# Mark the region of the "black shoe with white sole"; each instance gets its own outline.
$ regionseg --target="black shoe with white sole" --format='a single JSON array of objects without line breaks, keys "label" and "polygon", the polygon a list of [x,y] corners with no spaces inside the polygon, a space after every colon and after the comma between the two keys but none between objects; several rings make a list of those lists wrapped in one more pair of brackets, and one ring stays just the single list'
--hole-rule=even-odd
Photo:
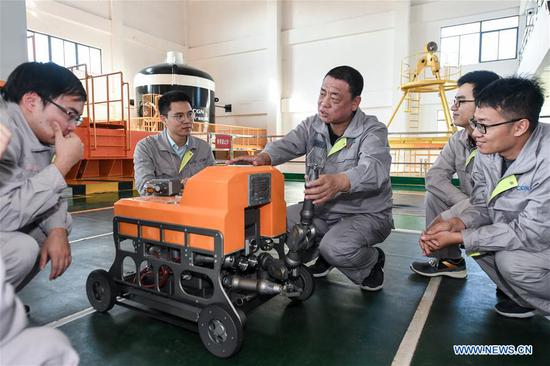
[{"label": "black shoe with white sole", "polygon": [[383,288],[384,280],[384,276],[385,254],[379,247],[374,248],[378,251],[378,258],[368,277],[365,278],[360,286],[361,290],[372,291],[377,291]]},{"label": "black shoe with white sole", "polygon": [[529,308],[521,306],[515,302],[511,299],[507,299],[496,304],[494,308],[497,313],[506,317],[515,318],[530,318],[535,315],[534,308]]},{"label": "black shoe with white sole", "polygon": [[324,259],[320,254],[316,261],[313,265],[309,266],[309,269],[313,276],[313,277],[318,278],[326,277],[330,271],[335,267],[326,262]]},{"label": "black shoe with white sole", "polygon": [[427,262],[413,262],[410,266],[411,270],[418,274],[429,277],[444,276],[463,279],[467,277],[467,273],[465,261],[463,258],[457,259],[445,259],[432,259]]}]

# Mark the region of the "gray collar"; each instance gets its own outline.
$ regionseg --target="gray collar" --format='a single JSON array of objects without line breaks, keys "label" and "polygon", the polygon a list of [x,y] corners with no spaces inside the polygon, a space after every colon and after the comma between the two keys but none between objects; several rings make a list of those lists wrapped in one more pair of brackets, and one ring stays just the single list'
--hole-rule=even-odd
[{"label": "gray collar", "polygon": [[44,144],[40,142],[30,127],[21,110],[19,105],[12,102],[7,103],[7,107],[9,115],[13,116],[15,125],[17,129],[19,129],[24,137],[30,145],[30,147],[33,152],[51,151],[55,150],[53,146]]},{"label": "gray collar", "polygon": [[[350,123],[347,127],[342,136],[348,138],[357,138],[363,133],[364,129],[364,125],[363,120],[365,119],[365,115],[363,111],[359,108],[358,108]],[[317,114],[312,125],[313,129],[317,132],[328,138],[329,138],[328,128],[324,126],[328,125],[321,120]]]},{"label": "gray collar", "polygon": [[[513,163],[512,163],[507,171],[507,175],[522,174],[533,169],[536,163],[535,153],[545,134],[550,128],[550,125],[548,128],[539,123],[535,130],[531,134],[531,135]],[[503,158],[498,154],[493,154],[493,160],[497,167],[501,167]]]},{"label": "gray collar", "polygon": [[[168,138],[168,132],[166,128],[165,128],[159,137],[159,141],[161,142],[159,149],[159,150],[164,151],[168,151],[173,153],[176,154],[172,148]],[[188,137],[187,149],[190,150],[196,150],[197,146],[196,138],[190,135]]]}]

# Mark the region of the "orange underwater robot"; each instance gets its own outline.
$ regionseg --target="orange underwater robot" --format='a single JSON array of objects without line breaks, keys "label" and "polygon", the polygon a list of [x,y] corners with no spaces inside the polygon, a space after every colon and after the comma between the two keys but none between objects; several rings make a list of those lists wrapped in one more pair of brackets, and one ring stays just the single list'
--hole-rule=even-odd
[{"label": "orange underwater robot", "polygon": [[297,257],[298,249],[307,249],[316,235],[311,220],[293,229],[295,235],[290,249],[286,225],[286,210],[283,175],[274,167],[233,166],[208,167],[187,181],[182,196],[170,196],[170,180],[155,180],[154,195],[119,200],[114,206],[113,233],[116,252],[114,261],[109,271],[99,269],[90,273],[86,285],[88,300],[98,312],[107,312],[116,304],[146,313],[162,320],[197,329],[201,339],[208,351],[219,357],[229,357],[240,349],[243,339],[243,327],[246,320],[246,313],[276,295],[286,296],[295,301],[303,301],[309,298],[314,290],[313,276]]}]

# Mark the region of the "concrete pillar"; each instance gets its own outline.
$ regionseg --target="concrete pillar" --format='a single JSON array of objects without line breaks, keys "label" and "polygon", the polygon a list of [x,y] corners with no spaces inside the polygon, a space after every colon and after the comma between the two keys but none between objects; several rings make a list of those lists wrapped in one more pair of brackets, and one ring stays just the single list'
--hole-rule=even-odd
[{"label": "concrete pillar", "polygon": [[282,2],[278,1],[266,0],[267,24],[266,40],[267,44],[267,53],[266,58],[268,73],[267,122],[267,131],[268,135],[281,134],[283,130],[281,112],[282,84],[282,56],[283,58],[281,29],[282,25]]},{"label": "concrete pillar", "polygon": [[0,80],[6,80],[15,67],[28,60],[26,34],[27,30],[26,11],[26,7],[25,0],[12,0],[8,1],[0,0]]}]

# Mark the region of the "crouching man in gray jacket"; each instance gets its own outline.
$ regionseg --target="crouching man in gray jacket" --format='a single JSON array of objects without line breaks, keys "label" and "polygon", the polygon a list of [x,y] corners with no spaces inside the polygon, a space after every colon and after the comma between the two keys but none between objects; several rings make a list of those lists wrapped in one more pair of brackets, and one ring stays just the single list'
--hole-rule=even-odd
[{"label": "crouching man in gray jacket", "polygon": [[0,253],[4,261],[7,281],[19,290],[50,262],[51,266],[50,281],[61,276],[70,265],[72,260],[68,236],[71,225],[71,218],[67,211],[67,204],[61,197],[63,189],[67,186],[63,176],[83,157],[83,144],[74,132],[76,127],[82,120],[81,116],[86,98],[86,93],[80,81],[72,72],[53,63],[28,62],[20,65],[10,74],[1,92],[2,123],[11,132],[11,140],[0,162]]},{"label": "crouching man in gray jacket", "polygon": [[165,125],[164,131],[157,135],[150,136],[138,142],[135,149],[134,156],[135,186],[141,195],[145,194],[146,183],[152,179],[164,178],[173,179],[180,179],[182,183],[201,170],[215,163],[211,148],[206,142],[198,138],[191,136],[191,132],[194,116],[190,98],[183,91],[170,91],[161,96],[158,103],[161,119]]},{"label": "crouching man in gray jacket", "polygon": [[471,206],[455,217],[437,224],[421,235],[420,244],[428,253],[458,243],[463,243],[466,250],[496,284],[508,297],[496,305],[495,310],[505,317],[526,318],[534,315],[534,310],[538,310],[546,316],[550,315],[550,126],[537,123],[544,99],[543,90],[535,80],[515,77],[496,80],[483,90],[476,100],[475,118],[471,122],[475,130],[473,134],[480,154],[476,157],[472,174],[474,187],[470,201]]},{"label": "crouching man in gray jacket", "polygon": [[[0,365],[59,365],[70,366],[79,364],[79,357],[66,337],[58,330],[45,327],[29,328],[24,306],[17,297],[12,283],[16,283],[29,274],[37,258],[38,246],[34,238],[21,233],[0,232],[0,295]],[[4,154],[10,145],[13,130],[16,139],[20,138],[20,129],[12,124],[12,119],[8,111],[8,106],[0,97],[0,163],[2,163]],[[2,256],[4,252],[8,252],[11,264],[28,263],[20,268],[11,268],[9,282],[6,278],[5,266]],[[10,128],[6,127],[1,123],[8,123]],[[26,207],[20,211],[24,216]],[[0,166],[1,170],[5,168],[4,164]],[[13,153],[11,158],[8,153],[8,159],[13,159]],[[32,352],[28,351],[32,344]],[[24,84],[24,78],[19,83]],[[47,79],[48,75],[41,75]],[[5,222],[2,215],[2,224]],[[36,151],[37,156],[41,153]],[[23,172],[15,170],[20,174]]]},{"label": "crouching man in gray jacket", "polygon": [[[314,221],[318,237],[318,248],[306,261],[320,254],[316,263],[310,267],[315,277],[325,277],[334,266],[362,289],[369,291],[379,290],[383,287],[384,277],[383,269],[385,260],[384,252],[373,245],[385,240],[390,233],[393,225],[392,214],[392,194],[389,175],[391,161],[386,127],[373,116],[365,115],[359,107],[364,80],[358,71],[348,66],[339,66],[329,71],[323,80],[318,101],[318,114],[308,118],[281,139],[268,144],[262,152],[254,157],[245,157],[235,160],[249,160],[255,165],[279,165],[307,153],[307,175],[311,176],[312,165],[317,165],[321,168],[318,179],[306,181],[305,198],[313,200],[315,205]],[[292,228],[300,219],[301,203],[287,208],[287,228]]]},{"label": "crouching man in gray jacket", "polygon": [[[425,198],[426,218],[426,229],[442,219],[448,219],[459,215],[463,209],[469,206],[469,198],[473,188],[471,175],[477,150],[473,136],[473,129],[469,124],[474,115],[475,107],[475,97],[488,85],[500,77],[493,72],[481,70],[467,73],[457,80],[458,89],[451,109],[455,125],[463,129],[453,134],[426,175],[426,194]],[[410,267],[413,271],[421,275],[430,277],[439,276],[446,276],[456,278],[467,278],[466,263],[457,244],[442,249],[431,254],[434,258],[426,262],[420,261],[411,263]],[[453,185],[452,180],[455,172],[459,180],[459,188]]]}]

